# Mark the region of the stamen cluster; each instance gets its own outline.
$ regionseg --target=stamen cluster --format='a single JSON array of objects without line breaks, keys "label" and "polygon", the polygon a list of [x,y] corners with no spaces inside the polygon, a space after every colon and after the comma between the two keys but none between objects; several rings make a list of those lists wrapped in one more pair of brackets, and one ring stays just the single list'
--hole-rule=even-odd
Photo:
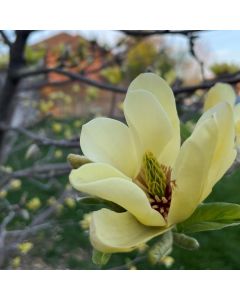
[{"label": "stamen cluster", "polygon": [[144,191],[147,195],[151,204],[152,208],[156,210],[166,219],[168,214],[171,202],[172,192],[173,189],[176,185],[175,181],[171,179],[171,168],[160,164],[152,153],[148,151],[144,154],[143,159],[142,168],[135,181]]}]

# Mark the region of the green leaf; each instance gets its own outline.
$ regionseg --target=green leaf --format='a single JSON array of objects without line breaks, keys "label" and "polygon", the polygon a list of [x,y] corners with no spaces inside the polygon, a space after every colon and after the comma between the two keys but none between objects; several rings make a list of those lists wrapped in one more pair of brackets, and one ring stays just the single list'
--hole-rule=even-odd
[{"label": "green leaf", "polygon": [[101,198],[90,196],[84,196],[86,197],[81,197],[77,198],[77,200],[80,205],[84,205],[89,206],[94,205],[94,206],[98,205],[102,208],[108,208],[117,212],[123,212],[126,210],[124,209],[118,205],[110,201],[106,200],[105,200]]},{"label": "green leaf", "polygon": [[240,223],[240,205],[236,204],[228,203],[219,203],[215,202],[217,203],[212,203],[202,204],[197,208],[190,218],[183,222],[177,225],[177,231],[179,232],[190,233],[204,231],[221,229],[225,227],[239,225]]},{"label": "green leaf", "polygon": [[192,251],[193,250],[197,250],[199,248],[199,244],[197,240],[193,238],[182,233],[173,233],[173,238],[174,244],[175,244],[180,247],[184,249]]},{"label": "green leaf", "polygon": [[93,249],[92,258],[92,262],[97,265],[103,265],[107,264],[111,256],[111,254],[109,253],[103,253],[95,249]]},{"label": "green leaf", "polygon": [[171,231],[169,231],[167,232],[161,236],[159,241],[154,244],[151,248],[148,253],[148,258],[151,264],[155,264],[161,262],[161,259],[168,255],[172,250],[173,237]]}]

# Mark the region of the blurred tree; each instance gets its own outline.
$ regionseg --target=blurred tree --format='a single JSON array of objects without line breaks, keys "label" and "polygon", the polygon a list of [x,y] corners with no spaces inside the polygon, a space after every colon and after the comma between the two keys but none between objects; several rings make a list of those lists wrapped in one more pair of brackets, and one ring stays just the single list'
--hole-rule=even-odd
[{"label": "blurred tree", "polygon": [[125,65],[126,70],[126,74],[129,76],[129,80],[131,80],[137,76],[139,74],[146,71],[146,69],[152,66],[155,61],[156,58],[158,53],[155,47],[150,41],[144,40],[143,41],[137,42],[134,46],[130,48],[127,54]]},{"label": "blurred tree", "polygon": [[[164,78],[170,83],[173,83],[176,78],[176,74],[174,68],[176,63],[174,59],[168,54],[168,50],[163,40],[157,41],[157,43],[154,39],[147,38],[140,40],[138,38],[132,46],[130,42],[125,62],[125,73],[128,77],[129,80],[131,80],[139,74],[148,70],[157,73]],[[160,42],[160,47],[158,46]]]},{"label": "blurred tree", "polygon": [[39,61],[43,60],[46,53],[46,51],[43,47],[39,47],[35,48],[28,46],[26,46],[24,56],[25,54],[26,64],[30,65],[34,65],[38,63]]},{"label": "blurred tree", "polygon": [[210,68],[212,72],[213,72],[215,76],[223,76],[236,73],[236,72],[240,71],[240,67],[239,66],[235,64],[223,63],[215,63],[217,64],[213,64]]},{"label": "blurred tree", "polygon": [[123,77],[123,75],[120,67],[119,66],[115,66],[113,67],[109,67],[101,71],[100,75],[110,83],[113,84],[118,84],[122,81]]}]

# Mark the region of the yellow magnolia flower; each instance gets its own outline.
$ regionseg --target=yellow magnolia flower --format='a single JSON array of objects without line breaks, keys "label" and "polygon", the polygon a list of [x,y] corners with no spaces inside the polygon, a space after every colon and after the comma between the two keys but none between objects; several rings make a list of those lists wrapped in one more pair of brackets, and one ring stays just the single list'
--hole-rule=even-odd
[{"label": "yellow magnolia flower", "polygon": [[128,126],[116,120],[105,118],[96,118],[84,125],[81,132],[80,143],[84,155],[93,162],[84,165],[77,169],[72,170],[70,174],[70,182],[75,189],[113,202],[127,210],[120,213],[105,208],[92,213],[90,228],[90,239],[93,246],[98,250],[106,253],[127,252],[170,229],[176,224],[183,221],[189,217],[200,203],[209,195],[214,185],[223,175],[235,159],[236,153],[234,149],[234,125],[232,107],[227,103],[222,103],[205,113],[198,122],[191,136],[183,144],[180,149],[180,137],[179,122],[173,92],[166,82],[155,74],[147,73],[138,76],[130,85],[124,102],[124,112]]},{"label": "yellow magnolia flower", "polygon": [[231,86],[230,84],[222,83],[217,83],[209,90],[205,98],[204,105],[204,111],[206,111],[209,109],[222,102],[228,102],[232,107],[234,112],[235,128],[236,141],[236,145],[240,146],[240,103],[235,105],[236,95],[234,90]]}]

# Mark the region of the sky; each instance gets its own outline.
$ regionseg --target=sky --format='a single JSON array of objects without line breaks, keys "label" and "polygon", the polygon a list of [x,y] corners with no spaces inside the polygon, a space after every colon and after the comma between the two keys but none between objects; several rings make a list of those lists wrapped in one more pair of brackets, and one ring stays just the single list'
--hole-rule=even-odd
[{"label": "sky", "polygon": [[[202,50],[197,52],[199,52],[199,57],[204,61],[206,65],[210,65],[214,63],[224,62],[233,63],[240,65],[240,30],[215,30],[210,31],[203,31],[199,33],[199,38],[196,44],[198,49]],[[73,30],[69,31],[64,31],[73,34],[79,34],[86,38],[93,39],[97,39],[100,43],[110,45],[108,46],[113,46],[122,35],[122,33],[118,31],[102,30],[83,30],[85,31],[77,30]],[[168,43],[174,45],[175,49],[180,51],[188,48],[187,40],[185,38],[179,35],[165,35],[165,38]],[[56,34],[62,31],[36,31],[36,33],[32,34],[30,38],[29,43],[33,44],[49,37]],[[7,49],[2,47],[0,51],[3,52]],[[11,32],[7,33],[11,36]]]}]

